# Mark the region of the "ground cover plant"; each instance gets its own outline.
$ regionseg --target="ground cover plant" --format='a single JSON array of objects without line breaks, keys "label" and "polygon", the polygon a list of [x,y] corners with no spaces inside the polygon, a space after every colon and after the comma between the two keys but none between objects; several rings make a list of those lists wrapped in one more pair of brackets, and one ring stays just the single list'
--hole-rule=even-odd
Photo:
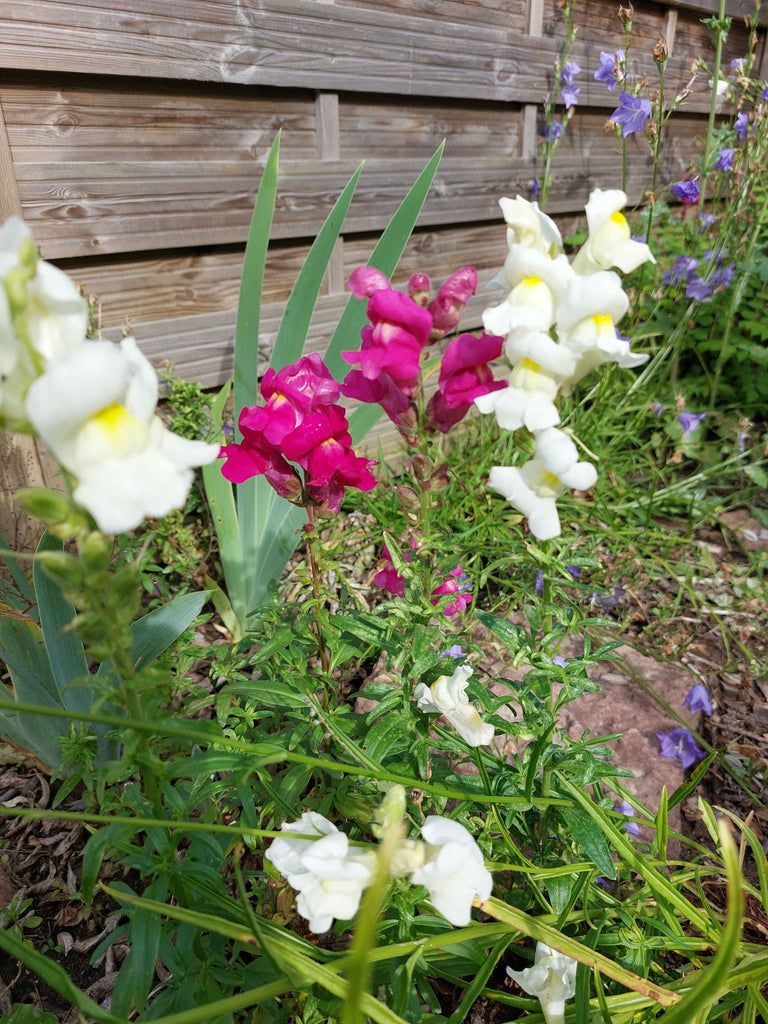
[{"label": "ground cover plant", "polygon": [[[209,400],[209,417],[195,388],[176,386],[172,430],[156,415],[157,377],[130,337],[117,346],[88,337],[87,306],[66,276],[39,258],[28,230],[16,219],[0,230],[0,413],[3,425],[44,438],[61,464],[66,492],[26,490],[17,497],[48,529],[31,565],[5,552],[10,579],[0,620],[0,645],[11,683],[3,696],[0,735],[32,754],[56,782],[51,807],[3,806],[13,824],[66,822],[88,833],[71,896],[80,913],[113,917],[83,950],[96,964],[109,964],[110,988],[87,993],[67,968],[66,941],[37,939],[43,922],[27,898],[3,910],[0,949],[54,993],[39,1012],[29,997],[2,1015],[7,1021],[44,1020],[49,1006],[72,1007],[71,1020],[195,1022],[446,1021],[755,1021],[766,1018],[768,873],[761,837],[765,782],[758,754],[716,745],[668,702],[658,752],[687,771],[679,787],[640,801],[610,736],[568,733],[563,716],[598,688],[593,671],[633,632],[679,646],[683,620],[716,622],[723,670],[765,679],[765,553],[715,559],[713,542],[690,545],[736,504],[765,529],[765,348],[759,328],[765,209],[759,202],[768,86],[755,81],[750,53],[737,68],[712,68],[713,115],[699,166],[680,182],[653,181],[653,201],[633,218],[622,189],[596,189],[586,202],[586,232],[568,242],[534,200],[501,196],[499,230],[508,232],[502,299],[484,310],[482,334],[458,333],[462,312],[477,288],[473,267],[461,267],[436,289],[422,273],[396,289],[391,279],[440,159],[430,161],[363,267],[352,273],[350,302],[323,356],[303,351],[314,302],[357,181],[353,177],[317,238],[290,298],[267,373],[257,377],[259,298],[277,186],[278,139],[265,168],[247,248],[238,320],[231,424],[225,419],[229,388]],[[630,69],[631,18],[624,14],[624,55],[604,53],[594,77],[622,90],[613,119],[623,139],[654,118],[653,151],[671,108],[645,98]],[[402,459],[393,470],[354,450],[380,415],[387,415],[402,439]],[[579,101],[569,33],[557,76],[566,109]],[[541,196],[556,170],[554,103],[547,104]],[[623,596],[677,580],[673,600],[642,602],[639,622]],[[688,710],[710,716],[724,696],[698,681],[686,696]],[[710,778],[726,779],[741,801],[719,810],[705,786]],[[733,118],[713,116],[721,77],[742,109]],[[213,528],[203,572],[193,525],[209,515]],[[677,827],[679,809],[694,806],[696,828]],[[716,617],[736,599],[750,619]],[[722,11],[710,24],[721,46],[727,27]],[[203,466],[204,488],[189,497],[195,466]]]}]

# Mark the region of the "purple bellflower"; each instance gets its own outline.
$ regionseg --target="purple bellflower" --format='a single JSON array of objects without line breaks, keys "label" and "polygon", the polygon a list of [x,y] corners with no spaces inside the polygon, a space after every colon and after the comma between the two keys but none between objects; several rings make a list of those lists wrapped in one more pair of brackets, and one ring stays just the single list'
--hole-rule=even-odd
[{"label": "purple bellflower", "polygon": [[565,64],[561,70],[560,79],[561,88],[560,99],[567,109],[569,109],[577,104],[580,88],[574,84],[574,78],[576,74],[580,73],[581,67],[574,61],[570,61]]},{"label": "purple bellflower", "polygon": [[719,287],[726,288],[731,284],[735,271],[735,263],[731,262],[727,266],[717,269],[711,274],[709,283],[713,290]]},{"label": "purple bellflower", "polygon": [[692,686],[683,702],[683,706],[687,706],[692,713],[697,713],[702,710],[707,716],[712,715],[713,709],[709,694],[706,688],[703,684],[697,683]]},{"label": "purple bellflower", "polygon": [[686,437],[689,437],[699,426],[707,414],[703,413],[699,414],[683,412],[679,414],[678,421],[682,427]]},{"label": "purple bellflower", "polygon": [[463,657],[463,648],[459,645],[452,645],[450,648],[440,653],[439,657],[442,658],[446,657],[459,658]]},{"label": "purple bellflower", "polygon": [[535,591],[537,595],[543,594],[544,586],[544,575],[543,570],[537,570],[535,577]]},{"label": "purple bellflower", "polygon": [[621,67],[625,55],[623,50],[619,50],[614,53],[601,51],[600,58],[600,65],[593,75],[595,80],[605,83],[609,91],[613,91],[618,83],[623,77],[623,71]]},{"label": "purple bellflower", "polygon": [[568,660],[558,653],[553,656],[553,664],[561,668],[565,668],[568,664]]},{"label": "purple bellflower", "polygon": [[713,169],[727,172],[732,170],[735,148],[724,148],[718,152],[716,161]]},{"label": "purple bellflower", "polygon": [[697,301],[701,301],[711,295],[712,290],[705,280],[697,275],[693,275],[689,280],[686,287],[685,296],[693,299]]},{"label": "purple bellflower", "polygon": [[670,188],[671,194],[680,200],[685,205],[692,205],[698,203],[700,194],[700,189],[697,181],[681,181],[673,183]]},{"label": "purple bellflower", "polygon": [[623,89],[620,93],[620,104],[610,116],[610,121],[622,126],[622,134],[624,138],[635,132],[642,131],[645,122],[651,114],[651,101],[627,94]]},{"label": "purple bellflower", "polygon": [[689,767],[696,761],[706,757],[705,752],[698,747],[690,731],[684,728],[677,728],[668,733],[657,732],[656,736],[660,743],[660,755],[669,758],[679,758],[684,769]]},{"label": "purple bellflower", "polygon": [[733,127],[739,139],[743,141],[747,136],[749,132],[749,120],[746,111],[738,114]]},{"label": "purple bellflower", "polygon": [[[617,811],[621,814],[630,817],[634,816],[636,814],[636,810],[631,803],[623,799]],[[628,834],[633,835],[640,835],[640,827],[635,821],[628,821],[623,826]]]},{"label": "purple bellflower", "polygon": [[556,120],[552,122],[551,126],[545,126],[544,131],[544,138],[548,141],[557,141],[562,136],[564,129],[562,124]]}]

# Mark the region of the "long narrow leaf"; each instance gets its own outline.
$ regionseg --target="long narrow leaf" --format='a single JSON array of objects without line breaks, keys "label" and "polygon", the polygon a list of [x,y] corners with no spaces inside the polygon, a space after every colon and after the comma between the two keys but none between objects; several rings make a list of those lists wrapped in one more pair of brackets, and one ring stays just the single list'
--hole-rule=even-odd
[{"label": "long narrow leaf", "polygon": [[[18,595],[12,595],[4,585],[0,582],[3,587],[2,594],[4,600],[17,610],[22,610],[23,606],[27,605],[33,608],[36,603],[34,591],[26,575],[21,569],[16,558],[2,535],[0,533],[0,558],[14,582]],[[36,613],[30,610],[29,614],[34,617]]]},{"label": "long narrow leaf", "polygon": [[325,221],[306,258],[287,302],[275,342],[269,366],[278,369],[295,361],[302,355],[312,316],[324,277],[362,171],[362,164],[352,176]]},{"label": "long narrow leaf", "polygon": [[[442,142],[400,205],[382,234],[367,263],[388,276],[392,275],[411,235],[430,188],[439,164],[445,143]],[[342,348],[357,346],[361,330],[365,323],[367,303],[351,296],[327,349],[324,358],[331,373],[339,380],[344,376],[349,368],[341,356]]]},{"label": "long narrow leaf", "polygon": [[[248,482],[250,490],[242,491],[243,485],[239,485],[237,503],[241,532],[245,542],[243,554],[247,585],[246,590],[247,612],[255,611],[264,603],[270,581],[279,578],[296,545],[296,532],[305,515],[276,493],[263,477]],[[362,165],[352,176],[326,219],[307,256],[287,302],[270,359],[270,368],[279,369],[299,359],[303,352],[313,313],[325,275],[362,170]],[[250,401],[256,398],[255,383]],[[252,507],[254,519],[249,518]]]},{"label": "long narrow leaf", "polygon": [[[69,628],[76,615],[75,609],[65,598],[56,582],[46,574],[40,563],[36,561],[33,570],[34,583],[43,634],[53,676],[61,696],[62,706],[77,711],[89,711],[92,705],[93,691],[90,686],[72,686],[73,681],[85,679],[89,675],[88,667],[82,642],[75,632]],[[42,537],[38,546],[38,552],[62,550],[62,543],[46,532]]]},{"label": "long narrow leaf", "polygon": [[[243,407],[256,401],[258,380],[258,353],[261,301],[265,266],[277,191],[280,137],[279,133],[270,151],[260,183],[245,252],[238,305],[235,341],[234,376],[235,438],[240,441],[239,417]],[[234,550],[229,551],[230,568],[227,583],[233,608],[243,628],[250,601],[247,582],[249,575],[257,571],[259,525],[266,513],[261,507],[259,478],[253,478],[236,486],[236,503],[239,528],[239,569],[232,565]],[[227,520],[231,514],[230,499],[221,485],[218,493],[220,511]]]},{"label": "long narrow leaf", "polygon": [[237,439],[240,439],[237,423],[241,409],[254,400],[258,379],[258,352],[261,300],[266,259],[276,199],[280,137],[279,132],[270,150],[260,182],[245,251],[236,322],[234,372],[235,425]]}]

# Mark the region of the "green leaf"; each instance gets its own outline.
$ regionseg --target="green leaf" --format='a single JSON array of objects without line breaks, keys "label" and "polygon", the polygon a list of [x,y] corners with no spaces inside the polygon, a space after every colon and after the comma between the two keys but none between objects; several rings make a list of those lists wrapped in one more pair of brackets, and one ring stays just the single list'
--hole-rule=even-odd
[{"label": "green leaf", "polygon": [[171,646],[200,613],[210,594],[209,590],[179,595],[161,607],[152,611],[132,624],[131,628],[133,636],[132,655],[137,672],[147,667],[161,654]]},{"label": "green leaf", "polygon": [[559,807],[558,811],[562,817],[570,835],[579,845],[591,859],[602,876],[612,880],[616,877],[615,865],[608,845],[598,823],[582,810],[577,808]]},{"label": "green leaf", "polygon": [[276,338],[269,366],[278,369],[295,361],[302,355],[312,316],[320,289],[362,170],[362,164],[354,174],[339,197],[316,238],[305,260],[287,303]]},{"label": "green leaf", "polygon": [[307,708],[307,703],[303,696],[287,685],[268,679],[256,680],[230,684],[223,689],[222,693],[229,695],[245,696],[255,700],[260,703],[281,708]]},{"label": "green leaf", "polygon": [[[413,230],[430,188],[442,155],[444,143],[440,144],[436,152],[425,167],[391,219],[366,264],[379,270],[389,277],[393,274]],[[325,363],[336,379],[342,379],[349,367],[341,356],[342,349],[358,339],[366,320],[367,303],[352,296],[349,300],[324,356]]]},{"label": "green leaf", "polygon": [[[13,580],[18,592],[19,604],[16,600],[12,600],[12,596],[4,586],[2,591],[4,599],[17,610],[21,610],[25,604],[34,609],[36,602],[35,593],[26,575],[19,566],[17,557],[10,550],[10,546],[0,533],[0,548],[7,552],[8,557],[0,553],[0,559],[6,567]],[[30,610],[29,614],[34,617],[35,613]],[[4,584],[0,580],[0,587]]]},{"label": "green leaf", "polygon": [[516,653],[527,643],[528,637],[524,630],[508,621],[477,608],[475,613],[480,622],[503,641],[512,653]]},{"label": "green leaf", "polygon": [[[59,587],[51,577],[47,575],[37,560],[34,565],[33,576],[45,645],[54,679],[60,695],[61,706],[76,711],[90,711],[92,704],[93,690],[91,686],[72,686],[73,681],[86,679],[89,675],[88,667],[82,642],[74,631],[69,628],[76,615],[74,607],[64,597]],[[39,552],[64,550],[62,543],[47,532],[41,538],[37,550]]]}]

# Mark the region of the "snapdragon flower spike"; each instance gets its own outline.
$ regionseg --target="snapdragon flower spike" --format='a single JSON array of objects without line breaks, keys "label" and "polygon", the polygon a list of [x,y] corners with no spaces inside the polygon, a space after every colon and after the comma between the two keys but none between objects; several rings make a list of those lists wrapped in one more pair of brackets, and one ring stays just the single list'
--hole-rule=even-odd
[{"label": "snapdragon flower spike", "polygon": [[457,822],[440,816],[428,815],[420,831],[427,845],[426,862],[411,874],[411,883],[427,887],[433,907],[452,924],[458,927],[467,926],[471,920],[471,909],[475,898],[483,901],[490,898],[493,885],[492,875],[485,866],[482,854],[473,837],[466,828]]},{"label": "snapdragon flower spike", "polygon": [[548,428],[537,433],[535,441],[535,457],[520,467],[492,467],[489,479],[489,486],[500,493],[527,518],[530,530],[537,539],[546,540],[560,535],[561,528],[555,500],[568,488],[586,490],[597,481],[597,471],[592,464],[579,461],[577,447],[567,434],[554,428]]},{"label": "snapdragon flower spike", "polygon": [[0,426],[19,431],[29,430],[29,421],[25,413],[24,404],[29,386],[43,371],[50,360],[81,345],[85,341],[88,318],[87,303],[69,277],[59,269],[39,258],[30,231],[19,217],[11,217],[0,229]]},{"label": "snapdragon flower spike", "polygon": [[[370,491],[376,483],[369,467],[375,463],[356,455],[352,449],[345,410],[335,403],[341,390],[317,354],[311,354],[277,372],[268,372],[262,381],[261,392],[266,405],[243,408],[239,420],[242,442],[221,447],[221,454],[226,460],[221,473],[237,484],[262,473],[278,494],[298,504],[308,500],[331,513],[338,513],[346,485]],[[291,462],[295,463],[304,470],[303,480]]]},{"label": "snapdragon flower spike", "polygon": [[448,574],[440,585],[433,590],[431,596],[431,603],[436,606],[444,595],[456,595],[443,609],[443,613],[447,618],[467,609],[471,603],[472,599],[473,582],[463,571],[460,564]]},{"label": "snapdragon flower spike", "polygon": [[[297,822],[283,824],[280,830],[288,835],[274,839],[265,855],[294,889],[298,889],[297,908],[300,915],[308,920],[310,929],[316,933],[323,933],[330,928],[335,918],[346,920],[352,918],[357,911],[363,891],[372,881],[375,856],[367,851],[350,850],[348,837],[321,815],[314,812],[304,812]],[[304,839],[303,835],[317,838]]]},{"label": "snapdragon flower spike", "polygon": [[563,248],[562,238],[555,222],[540,210],[537,202],[531,202],[518,195],[514,200],[505,197],[498,200],[507,227],[507,239],[510,247],[514,244],[526,245],[548,256],[554,256],[562,252]]},{"label": "snapdragon flower spike", "polygon": [[368,303],[368,314],[371,324],[363,328],[361,349],[357,351],[345,351],[341,353],[350,364],[359,363],[362,376],[369,380],[375,380],[383,373],[387,374],[406,395],[411,396],[418,383],[421,353],[430,336],[432,325],[432,318],[429,312],[415,302],[408,295],[393,289],[382,288],[373,292]]},{"label": "snapdragon flower spike", "polygon": [[442,359],[437,392],[430,399],[426,408],[426,424],[444,433],[466,416],[476,398],[504,389],[507,385],[507,381],[494,381],[493,372],[488,364],[500,356],[503,342],[502,338],[483,333],[479,338],[471,334],[463,334],[452,340],[446,348]]}]

